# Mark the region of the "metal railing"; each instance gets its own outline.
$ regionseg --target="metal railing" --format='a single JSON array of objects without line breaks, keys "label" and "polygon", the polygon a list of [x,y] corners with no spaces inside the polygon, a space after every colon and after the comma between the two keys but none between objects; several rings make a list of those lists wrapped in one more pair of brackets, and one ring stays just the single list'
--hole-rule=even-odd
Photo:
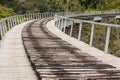
[{"label": "metal railing", "polygon": [[120,11],[116,10],[112,10],[108,11],[88,11],[74,12],[62,12],[54,13],[58,16],[64,16],[69,17],[78,16],[82,16],[93,15],[106,14],[119,14],[120,12]]},{"label": "metal railing", "polygon": [[27,21],[37,19],[47,18],[55,16],[54,15],[54,13],[52,12],[48,12],[50,13],[37,13],[31,14],[17,15],[6,18],[1,19],[0,22],[0,44],[1,46],[1,41],[2,41],[6,33],[10,30],[15,26]]},{"label": "metal railing", "polygon": [[[58,15],[56,14],[54,18],[55,22],[55,26],[59,29],[65,33],[67,25],[68,26],[70,26],[70,31],[69,35],[72,36],[73,30],[73,26],[75,23],[79,24],[79,27],[78,38],[76,39],[81,40],[81,36],[82,28],[84,23],[87,23],[91,25],[91,30],[90,34],[89,45],[92,46],[93,42],[94,31],[95,25],[99,25],[107,27],[106,36],[106,38],[104,48],[104,52],[107,53],[108,51],[110,37],[111,27],[116,27],[120,28],[120,25],[114,24],[101,23],[92,21],[83,20],[70,18],[69,17],[65,17],[67,16],[65,15],[60,16],[60,14]],[[120,15],[120,13],[118,12],[116,13]],[[114,14],[116,14],[115,11]],[[113,13],[108,13],[111,14]]]},{"label": "metal railing", "polygon": [[92,22],[93,21],[80,20],[68,18],[69,17],[79,16],[90,15],[105,14],[119,14],[120,12],[120,11],[85,11],[81,12],[60,12],[56,13],[52,12],[46,13],[37,13],[31,14],[17,15],[2,19],[1,21],[0,19],[0,43],[2,39],[3,40],[4,37],[7,32],[13,28],[11,27],[13,27],[24,22],[35,19],[40,19],[44,18],[55,17],[55,19],[57,27],[60,27],[58,28],[62,30],[63,28],[65,33],[65,30],[67,25],[71,25],[71,30],[70,35],[71,37],[72,33],[73,24],[76,23],[76,22],[80,24],[78,39],[80,40],[81,36],[81,31],[83,22],[84,23],[90,23],[92,25],[91,32],[90,43],[88,44],[92,45],[93,39],[94,29],[94,25],[97,24],[107,26],[107,33],[105,48],[105,52],[107,52],[108,47],[109,43],[110,31],[111,27],[119,27],[119,25],[115,25],[102,23]]}]

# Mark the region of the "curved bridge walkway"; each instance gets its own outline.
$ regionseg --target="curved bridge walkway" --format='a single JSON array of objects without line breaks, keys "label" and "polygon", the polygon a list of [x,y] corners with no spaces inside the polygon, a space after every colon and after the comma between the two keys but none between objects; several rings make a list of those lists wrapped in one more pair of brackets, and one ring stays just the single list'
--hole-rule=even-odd
[{"label": "curved bridge walkway", "polygon": [[50,31],[48,29],[46,26],[46,23],[51,19],[40,19],[42,20],[37,20],[30,23],[25,26],[22,32],[22,37],[24,46],[27,53],[30,61],[37,75],[40,80],[120,80],[120,69],[119,69],[112,65],[105,63],[101,60],[100,60],[93,56],[80,50],[69,43],[63,40],[59,37],[54,34]]},{"label": "curved bridge walkway", "polygon": [[23,27],[28,23],[32,21],[28,21],[16,26],[13,28],[8,32],[6,34],[3,41],[2,40],[2,44],[0,48],[0,80],[38,80],[35,74],[35,72],[34,72],[28,59],[26,53],[24,49],[24,47],[22,43],[22,39],[21,34]]}]

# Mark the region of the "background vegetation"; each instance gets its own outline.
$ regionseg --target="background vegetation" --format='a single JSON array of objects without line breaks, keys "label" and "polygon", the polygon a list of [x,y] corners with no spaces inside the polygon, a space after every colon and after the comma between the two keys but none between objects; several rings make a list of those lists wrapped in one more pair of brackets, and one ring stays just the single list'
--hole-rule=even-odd
[{"label": "background vegetation", "polygon": [[[31,13],[42,12],[55,12],[70,11],[78,11],[93,10],[104,10],[119,9],[120,11],[120,0],[0,0],[0,11],[3,13],[0,13],[1,14],[5,16],[2,16],[3,17],[9,16],[10,15],[14,15],[14,13],[19,14]],[[1,17],[1,15],[0,16]]]}]

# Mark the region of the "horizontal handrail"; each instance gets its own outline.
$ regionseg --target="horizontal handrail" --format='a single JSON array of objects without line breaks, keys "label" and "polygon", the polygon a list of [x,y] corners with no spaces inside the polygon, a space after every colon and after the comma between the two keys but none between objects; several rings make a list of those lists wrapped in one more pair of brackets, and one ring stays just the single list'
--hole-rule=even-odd
[{"label": "horizontal handrail", "polygon": [[73,23],[81,23],[79,22],[87,23],[100,25],[105,26],[118,27],[120,27],[120,25],[116,24],[101,23],[92,21],[87,20],[83,20],[77,19],[66,17],[61,16],[57,16],[58,20],[61,19],[70,20],[75,22]]},{"label": "horizontal handrail", "polygon": [[[78,16],[91,15],[106,14],[119,14],[120,12],[120,11],[83,11],[81,12],[55,12],[55,13],[53,12],[39,13],[25,14],[21,15],[17,15],[1,19],[0,22],[0,41],[3,40],[5,34],[11,29],[15,26],[24,22],[35,19],[39,19],[51,17],[55,17],[55,21],[56,19],[57,21],[62,18],[63,19],[73,21],[75,24],[75,22],[77,23],[81,22],[86,23],[95,24],[107,26],[114,27],[112,26],[119,27],[119,25],[112,24],[100,23],[95,22],[91,21],[81,20],[69,18],[70,17]],[[63,23],[62,25],[65,27]],[[70,21],[69,23],[71,23]]]},{"label": "horizontal handrail", "polygon": [[27,21],[37,19],[45,18],[49,18],[54,16],[54,13],[52,12],[48,12],[50,13],[37,13],[29,14],[17,15],[5,18],[1,19],[0,22],[0,44],[1,46],[1,41],[2,41],[6,33],[10,30],[15,26]]},{"label": "horizontal handrail", "polygon": [[[101,23],[92,21],[84,20],[76,19],[72,18],[68,18],[71,16],[62,15],[58,14],[59,15],[56,14],[54,19],[55,21],[56,28],[57,26],[58,28],[59,29],[65,33],[66,27],[69,25],[71,25],[71,29],[69,34],[71,37],[73,30],[73,25],[76,23],[80,24],[79,25],[79,29],[78,40],[82,39],[81,38],[81,34],[83,25],[81,24],[86,23],[87,23],[91,25],[91,31],[89,45],[92,46],[93,42],[94,31],[95,25],[100,25],[106,27],[107,27],[106,37],[104,50],[106,54],[108,51],[109,41],[110,37],[111,27],[115,27],[119,28],[120,26],[120,25],[116,24]],[[120,15],[120,14],[119,10],[118,12],[109,12],[110,13],[108,14],[113,14],[111,13],[118,15]],[[105,13],[109,13],[107,12],[105,12]],[[99,13],[101,13],[100,11]],[[89,15],[91,15],[90,13]],[[71,24],[72,23],[74,24]]]}]

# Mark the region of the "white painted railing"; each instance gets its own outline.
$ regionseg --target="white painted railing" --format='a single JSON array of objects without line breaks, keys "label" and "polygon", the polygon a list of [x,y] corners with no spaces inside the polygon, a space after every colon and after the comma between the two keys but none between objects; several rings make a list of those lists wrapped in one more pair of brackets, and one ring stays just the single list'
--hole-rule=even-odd
[{"label": "white painted railing", "polygon": [[54,16],[54,13],[52,12],[48,13],[37,13],[31,14],[17,15],[6,18],[0,20],[0,44],[1,46],[1,41],[2,41],[6,33],[15,26],[24,22],[31,20],[45,18],[49,18]]},{"label": "white painted railing", "polygon": [[[75,23],[79,24],[78,41],[79,39],[80,41],[81,37],[82,28],[83,26],[82,27],[83,23],[87,23],[91,25],[91,32],[90,36],[89,45],[92,46],[93,42],[94,31],[95,25],[97,25],[106,26],[107,28],[106,37],[104,49],[105,53],[109,52],[108,51],[108,47],[109,45],[110,35],[111,27],[120,27],[120,25],[114,24],[100,23],[92,21],[83,20],[75,19],[64,16],[65,15],[60,16],[60,14],[58,15],[56,14],[54,18],[56,27],[58,28],[65,33],[66,29],[66,26],[67,28],[70,24],[71,29],[70,27],[70,31],[69,35],[71,36],[73,31],[73,26]],[[114,13],[116,14],[115,11]],[[117,14],[119,14],[118,12]]]},{"label": "white painted railing", "polygon": [[93,15],[106,14],[119,14],[120,12],[120,11],[116,10],[112,10],[108,11],[88,11],[74,12],[60,12],[55,14],[58,16],[63,16],[70,17],[73,16],[71,17],[76,16],[82,16]]},{"label": "white painted railing", "polygon": [[[92,45],[93,40],[94,28],[94,24],[98,24],[101,25],[110,26],[110,27],[108,27],[107,32],[106,44],[105,48],[105,52],[107,52],[107,48],[109,44],[109,37],[111,36],[109,36],[111,26],[120,27],[118,26],[120,25],[114,25],[102,23],[102,24],[101,23],[97,23],[89,21],[82,20],[78,20],[67,18],[64,17],[68,17],[79,16],[83,15],[81,16],[85,15],[89,15],[104,14],[119,14],[120,12],[118,11],[86,11],[88,12],[84,11],[82,12],[61,12],[55,13],[51,12],[47,13],[37,13],[31,14],[17,15],[2,19],[1,21],[0,19],[0,45],[1,43],[1,39],[2,41],[4,37],[7,32],[15,26],[22,23],[30,20],[37,19],[47,18],[55,16],[56,23],[58,27],[62,30],[64,26],[64,31],[65,33],[65,29],[67,25],[72,25],[71,28],[70,37],[72,34],[73,23],[74,24],[76,22],[80,23],[79,34],[78,38],[80,41],[81,35],[82,23],[90,23],[92,26],[91,30],[90,45]],[[59,16],[65,16],[63,17],[57,17]]]}]

